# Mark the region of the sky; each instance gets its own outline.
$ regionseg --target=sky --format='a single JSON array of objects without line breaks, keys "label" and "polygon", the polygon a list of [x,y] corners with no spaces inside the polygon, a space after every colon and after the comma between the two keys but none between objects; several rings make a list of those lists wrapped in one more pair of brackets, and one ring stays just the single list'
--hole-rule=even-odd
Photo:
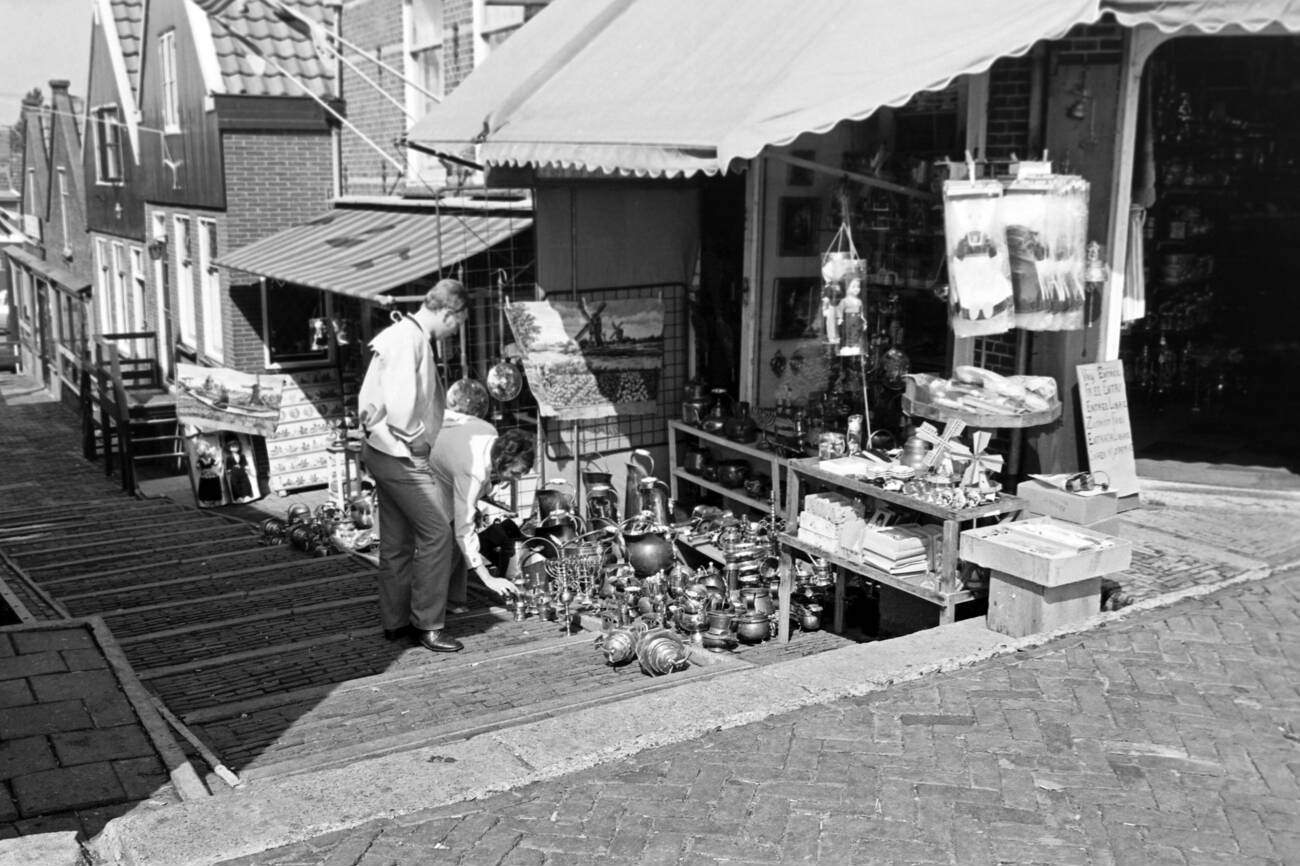
[{"label": "sky", "polygon": [[10,125],[18,119],[22,96],[34,87],[40,87],[49,100],[48,80],[64,78],[70,81],[72,94],[84,97],[87,85],[92,17],[92,0],[0,0],[0,125]]}]

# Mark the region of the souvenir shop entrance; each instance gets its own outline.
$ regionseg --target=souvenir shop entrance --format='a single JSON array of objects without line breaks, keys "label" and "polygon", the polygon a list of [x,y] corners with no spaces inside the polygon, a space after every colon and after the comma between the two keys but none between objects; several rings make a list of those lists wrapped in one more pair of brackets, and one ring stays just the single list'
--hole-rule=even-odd
[{"label": "souvenir shop entrance", "polygon": [[1300,279],[1300,117],[1293,108],[1300,83],[1300,40],[1292,36],[1178,37],[1157,47],[1144,70],[1135,156],[1133,205],[1147,208],[1141,243],[1144,266],[1146,315],[1125,327],[1120,346],[1126,365],[1137,456],[1148,460],[1277,467],[1300,473],[1300,306],[1294,302],[1294,287]]}]

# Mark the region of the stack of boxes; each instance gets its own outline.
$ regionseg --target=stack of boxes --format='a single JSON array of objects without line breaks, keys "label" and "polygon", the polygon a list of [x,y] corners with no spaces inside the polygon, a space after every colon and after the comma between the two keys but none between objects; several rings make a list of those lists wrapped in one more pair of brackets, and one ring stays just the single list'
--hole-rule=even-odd
[{"label": "stack of boxes", "polygon": [[935,550],[941,531],[941,526],[912,524],[891,526],[873,525],[866,516],[864,504],[837,492],[809,494],[804,500],[804,508],[800,514],[797,536],[800,540],[853,562],[867,564],[892,574],[904,574],[926,571],[931,550]]},{"label": "stack of boxes", "polygon": [[1068,491],[1039,480],[1030,478],[1017,485],[1016,495],[1025,501],[1026,507],[1023,518],[1049,517],[1078,525],[1090,530],[1106,534],[1119,534],[1119,524],[1117,513],[1118,499],[1114,493],[1106,492],[1082,494]]},{"label": "stack of boxes", "polygon": [[835,492],[808,494],[804,499],[804,507],[800,514],[797,535],[799,539],[829,552],[840,553],[842,528],[852,520],[862,521],[865,510],[864,504],[853,500],[841,493]]}]

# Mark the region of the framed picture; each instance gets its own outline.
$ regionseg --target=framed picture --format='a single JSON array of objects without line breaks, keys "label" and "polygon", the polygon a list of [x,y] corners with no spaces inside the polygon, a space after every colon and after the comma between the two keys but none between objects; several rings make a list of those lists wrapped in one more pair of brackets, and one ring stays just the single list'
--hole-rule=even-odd
[{"label": "framed picture", "polygon": [[817,255],[820,251],[817,247],[817,229],[819,221],[818,199],[811,197],[781,197],[778,203],[778,254],[782,257],[808,257]]},{"label": "framed picture", "polygon": [[822,280],[817,277],[787,277],[774,279],[774,304],[771,339],[776,340],[804,339],[816,336],[820,325]]},{"label": "framed picture", "polygon": [[[812,170],[806,167],[788,164],[786,181],[788,186],[812,186],[814,181],[814,174]],[[795,158],[806,161],[814,161],[817,153],[813,150],[792,150],[789,155]]]}]

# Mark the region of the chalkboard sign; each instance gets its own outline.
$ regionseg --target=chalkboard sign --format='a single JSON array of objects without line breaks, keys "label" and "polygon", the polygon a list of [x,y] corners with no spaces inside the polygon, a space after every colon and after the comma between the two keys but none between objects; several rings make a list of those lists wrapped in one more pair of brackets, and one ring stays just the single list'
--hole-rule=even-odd
[{"label": "chalkboard sign", "polygon": [[1123,367],[1120,360],[1078,365],[1077,370],[1081,407],[1090,471],[1104,473],[1109,479],[1111,490],[1121,497],[1138,493],[1137,478]]}]

